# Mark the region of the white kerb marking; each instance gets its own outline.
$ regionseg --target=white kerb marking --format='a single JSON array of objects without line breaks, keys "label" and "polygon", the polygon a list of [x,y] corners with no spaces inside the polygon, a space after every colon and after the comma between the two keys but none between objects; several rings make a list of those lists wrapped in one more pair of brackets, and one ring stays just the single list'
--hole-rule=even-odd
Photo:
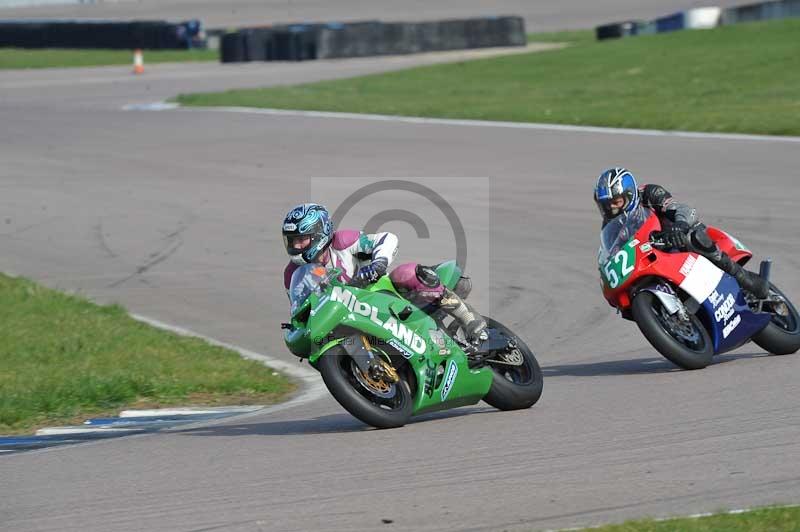
[{"label": "white kerb marking", "polygon": [[[451,126],[519,129],[635,136],[652,136],[682,138],[792,143],[800,143],[800,136],[777,136],[750,134],[734,134],[623,128],[537,123],[496,121],[467,119],[451,119],[336,112],[292,110],[261,108],[233,107],[190,107],[178,106],[180,111],[204,112],[221,112],[260,115],[281,116],[308,118],[337,119]],[[133,111],[163,111],[176,110],[175,104],[160,102],[150,104],[133,104],[124,106],[122,110]]]}]

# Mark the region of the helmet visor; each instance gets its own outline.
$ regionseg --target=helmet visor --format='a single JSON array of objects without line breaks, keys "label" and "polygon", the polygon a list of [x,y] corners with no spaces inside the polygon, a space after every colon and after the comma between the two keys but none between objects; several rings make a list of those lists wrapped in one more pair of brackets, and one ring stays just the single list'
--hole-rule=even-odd
[{"label": "helmet visor", "polygon": [[606,220],[614,218],[623,212],[629,202],[629,200],[626,195],[618,195],[611,198],[605,199],[597,199],[596,202],[601,213]]},{"label": "helmet visor", "polygon": [[291,255],[297,255],[302,253],[312,247],[314,243],[313,235],[284,235],[284,244],[288,253]]}]

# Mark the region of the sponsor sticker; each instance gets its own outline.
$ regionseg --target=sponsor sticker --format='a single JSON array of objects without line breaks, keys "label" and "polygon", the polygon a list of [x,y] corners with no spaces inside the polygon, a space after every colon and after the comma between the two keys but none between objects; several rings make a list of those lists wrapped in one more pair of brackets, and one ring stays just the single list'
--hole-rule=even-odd
[{"label": "sponsor sticker", "polygon": [[285,223],[283,226],[283,230],[286,231],[294,231],[297,229],[297,225],[294,223]]},{"label": "sponsor sticker", "polygon": [[[332,291],[330,297],[332,301],[341,303],[347,307],[352,314],[358,314],[368,318],[377,325],[388,331],[403,344],[406,348],[417,354],[421,354],[425,353],[427,349],[427,345],[424,339],[395,318],[390,316],[385,322],[379,317],[377,308],[364,302],[358,300],[353,293],[338,286],[335,286]],[[400,352],[407,352],[403,350]]]},{"label": "sponsor sticker", "polygon": [[443,386],[441,392],[441,398],[443,402],[447,397],[452,389],[458,372],[458,368],[456,362],[450,359],[447,369],[444,380]]},{"label": "sponsor sticker", "polygon": [[741,316],[737,314],[723,329],[723,338],[726,338],[737,328],[741,321]]},{"label": "sponsor sticker", "polygon": [[722,301],[723,300],[723,296],[719,294],[715,289],[711,294],[708,299],[712,304],[715,309],[717,308]]},{"label": "sponsor sticker", "polygon": [[697,258],[693,255],[689,255],[684,262],[679,271],[682,275],[687,276],[689,275],[697,260]]},{"label": "sponsor sticker", "polygon": [[639,248],[642,253],[649,253],[651,250],[652,252],[652,247],[650,243],[644,243]]},{"label": "sponsor sticker", "polygon": [[404,358],[409,359],[413,357],[414,353],[406,346],[397,340],[392,338],[393,339],[386,340],[388,344],[398,350]]},{"label": "sponsor sticker", "polygon": [[726,322],[732,317],[735,312],[735,299],[733,295],[729,294],[722,304],[716,309],[715,314],[715,318],[717,322]]}]

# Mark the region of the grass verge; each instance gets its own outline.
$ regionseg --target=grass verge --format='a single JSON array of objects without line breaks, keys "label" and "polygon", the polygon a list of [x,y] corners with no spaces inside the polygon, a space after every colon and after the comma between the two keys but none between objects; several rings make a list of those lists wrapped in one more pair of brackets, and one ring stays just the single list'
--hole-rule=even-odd
[{"label": "grass verge", "polygon": [[123,407],[153,407],[179,405],[265,404],[279,400],[295,389],[294,384],[258,362],[244,360],[234,352],[210,345],[199,339],[183,337],[134,321],[120,306],[99,306],[81,298],[50,290],[25,279],[11,278],[0,274],[0,434],[24,433],[45,425],[83,421],[87,416],[115,414]]},{"label": "grass verge", "polygon": [[[0,48],[0,70],[7,69],[21,69],[67,67],[78,67],[120,65],[133,65],[133,54],[131,50],[79,49],[34,49]],[[144,50],[144,56],[145,64],[173,62],[219,61],[219,52],[215,50]]]},{"label": "grass verge", "polygon": [[631,521],[616,525],[612,525],[588,529],[592,532],[794,532],[800,529],[800,507],[775,507],[765,508],[734,514],[720,514],[698,518],[682,518],[663,520],[641,520]]},{"label": "grass verge", "polygon": [[432,66],[369,76],[287,87],[181,95],[176,100],[184,105],[207,106],[241,106],[455,118],[676,130],[800,135],[800,56],[797,43],[800,19],[744,24],[703,31],[687,31],[600,42],[584,41],[564,49]]}]

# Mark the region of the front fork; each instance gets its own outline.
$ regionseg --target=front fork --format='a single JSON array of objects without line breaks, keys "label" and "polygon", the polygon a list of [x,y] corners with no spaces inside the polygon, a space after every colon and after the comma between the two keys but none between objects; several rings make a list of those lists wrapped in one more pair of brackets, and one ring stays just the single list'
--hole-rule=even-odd
[{"label": "front fork", "polygon": [[659,300],[670,315],[677,315],[682,321],[686,322],[690,321],[689,314],[695,313],[699,308],[699,304],[692,299],[689,300],[688,305],[683,302],[677,295],[670,285],[666,284],[660,283],[659,284],[648,286],[639,290],[636,292],[648,291],[658,298]]},{"label": "front fork", "polygon": [[359,334],[355,334],[345,338],[340,343],[347,353],[354,361],[361,372],[372,379],[378,381],[383,381],[392,384],[398,382],[399,378],[396,370],[389,361],[375,351],[366,336]]}]

